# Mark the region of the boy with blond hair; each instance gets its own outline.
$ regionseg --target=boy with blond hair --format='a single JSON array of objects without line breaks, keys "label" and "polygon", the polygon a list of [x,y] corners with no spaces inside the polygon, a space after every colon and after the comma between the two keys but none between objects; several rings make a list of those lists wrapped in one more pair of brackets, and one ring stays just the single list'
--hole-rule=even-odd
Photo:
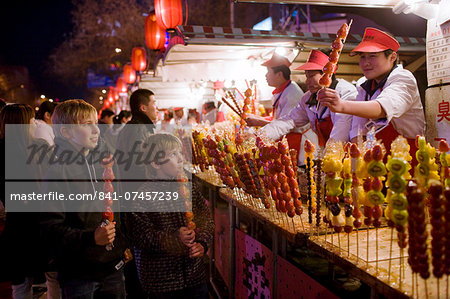
[{"label": "boy with blond hair", "polygon": [[63,201],[47,206],[51,212],[41,214],[41,228],[44,237],[48,239],[52,248],[61,287],[62,298],[96,298],[100,296],[111,298],[125,298],[125,293],[122,266],[126,243],[120,228],[116,204],[110,206],[115,213],[114,221],[107,223],[103,222],[104,202],[99,201],[103,186],[102,174],[104,170],[101,164],[109,154],[99,142],[99,130],[97,126],[97,111],[93,106],[82,100],[67,100],[56,107],[52,117],[55,134],[55,149],[52,157],[44,186],[46,192],[58,192],[66,197],[90,194],[94,200],[90,201]]}]

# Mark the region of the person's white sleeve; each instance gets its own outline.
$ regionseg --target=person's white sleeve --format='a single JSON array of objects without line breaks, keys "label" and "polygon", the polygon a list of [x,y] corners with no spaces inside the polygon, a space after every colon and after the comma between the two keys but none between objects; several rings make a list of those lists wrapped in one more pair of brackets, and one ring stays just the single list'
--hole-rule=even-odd
[{"label": "person's white sleeve", "polygon": [[412,107],[414,103],[414,99],[413,95],[415,95],[417,91],[417,86],[416,81],[412,74],[411,75],[403,73],[399,74],[396,74],[395,79],[390,85],[386,86],[380,94],[375,100],[381,105],[386,115],[387,120],[389,121],[393,118],[399,118]]},{"label": "person's white sleeve", "polygon": [[303,107],[299,104],[287,115],[285,115],[278,119],[272,121],[261,129],[265,133],[267,137],[276,140],[287,134],[296,127],[300,127],[305,125],[309,123],[309,120]]},{"label": "person's white sleeve", "polygon": [[271,121],[271,122],[260,129],[267,137],[273,139],[273,140],[277,140],[291,131],[295,126],[294,121],[291,119],[278,119]]},{"label": "person's white sleeve", "polygon": [[[349,136],[352,126],[352,115],[339,113],[331,113],[333,124],[333,128],[330,134],[330,138],[339,141],[343,141],[345,142],[349,140]],[[354,101],[358,93],[355,86],[343,80],[340,80],[340,84],[336,85],[336,90],[339,94],[341,99],[347,101]]]},{"label": "person's white sleeve", "polygon": [[[367,121],[367,119],[355,116],[352,116],[351,124],[351,128],[349,136],[350,140],[354,138],[355,137],[357,137],[359,132],[363,132],[365,128],[365,125]],[[360,101],[364,98],[365,92],[362,88],[358,87],[357,90],[358,90],[358,94],[356,97],[356,101]]]}]

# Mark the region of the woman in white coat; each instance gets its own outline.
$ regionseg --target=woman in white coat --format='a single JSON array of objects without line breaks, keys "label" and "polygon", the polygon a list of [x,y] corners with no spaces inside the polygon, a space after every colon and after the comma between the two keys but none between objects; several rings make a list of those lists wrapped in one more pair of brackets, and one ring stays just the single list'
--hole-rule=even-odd
[{"label": "woman in white coat", "polygon": [[392,142],[399,134],[408,139],[412,154],[416,151],[415,140],[416,135],[423,135],[425,130],[425,122],[424,113],[416,81],[412,73],[397,64],[397,52],[400,46],[396,39],[381,30],[373,28],[366,28],[362,42],[351,52],[351,56],[359,54],[360,58],[359,65],[364,75],[367,80],[359,86],[357,99],[353,102],[343,101],[337,93],[330,89],[321,90],[318,94],[319,102],[323,105],[329,107],[331,111],[353,115],[350,138],[354,140],[359,132],[365,135],[369,127],[375,126],[376,137],[382,140],[388,153]]}]

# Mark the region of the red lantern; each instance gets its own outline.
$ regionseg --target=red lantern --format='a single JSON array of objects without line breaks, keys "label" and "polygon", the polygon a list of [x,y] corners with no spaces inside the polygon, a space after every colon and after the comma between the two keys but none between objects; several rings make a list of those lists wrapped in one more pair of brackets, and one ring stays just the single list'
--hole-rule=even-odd
[{"label": "red lantern", "polygon": [[168,29],[172,29],[179,25],[182,25],[183,21],[182,6],[181,0],[155,0],[154,3],[157,21],[158,25],[162,28],[166,30]]},{"label": "red lantern", "polygon": [[146,44],[149,49],[155,50],[159,50],[164,48],[165,40],[165,31],[163,28],[159,27],[156,21],[156,17],[155,14],[150,14],[152,15],[147,16],[145,23],[145,36]]},{"label": "red lantern", "polygon": [[123,71],[123,75],[124,81],[128,84],[133,84],[136,80],[136,73],[132,66],[130,64],[126,64],[124,67]]},{"label": "red lantern", "polygon": [[114,87],[110,86],[110,89],[108,93],[107,101],[105,101],[105,105],[108,105],[113,103],[115,99],[115,92]]},{"label": "red lantern", "polygon": [[132,49],[132,67],[137,71],[144,71],[147,65],[146,60],[146,55],[145,48],[141,47],[136,47]]},{"label": "red lantern", "polygon": [[[127,86],[124,80],[120,77],[119,77],[116,83],[116,88],[118,92],[119,93],[123,93],[127,92]],[[118,98],[116,97],[115,97],[116,99]]]}]

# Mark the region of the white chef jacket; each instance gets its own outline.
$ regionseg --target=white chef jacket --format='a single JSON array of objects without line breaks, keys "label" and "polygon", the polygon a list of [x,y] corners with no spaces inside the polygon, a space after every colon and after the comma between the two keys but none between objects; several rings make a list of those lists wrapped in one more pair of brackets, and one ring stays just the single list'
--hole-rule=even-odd
[{"label": "white chef jacket", "polygon": [[300,99],[304,93],[296,83],[291,81],[291,83],[280,93],[273,94],[272,105],[276,104],[276,108],[273,117],[274,120],[282,117],[289,114],[297,105]]},{"label": "white chef jacket", "polygon": [[[391,122],[395,130],[406,138],[413,139],[418,135],[424,135],[425,127],[425,120],[424,113],[415,77],[410,71],[406,70],[399,64],[389,75],[383,87],[375,92],[372,97],[360,86],[357,87],[358,91],[356,101],[375,100],[379,102],[386,114],[387,122]],[[361,133],[365,135],[367,131],[366,125],[369,120],[361,117],[353,116],[352,123],[352,128],[350,132],[350,138],[357,137],[359,128]]]},{"label": "white chef jacket", "polygon": [[[290,132],[298,132],[298,129],[308,124],[310,124],[315,133],[317,131],[316,126],[316,122],[317,117],[324,119],[330,116],[333,123],[333,128],[329,138],[345,142],[349,140],[349,133],[351,126],[352,116],[345,114],[331,112],[327,107],[319,105],[318,114],[315,106],[309,107],[306,103],[311,96],[311,92],[307,91],[303,96],[298,104],[289,114],[271,122],[262,128],[262,129],[269,138],[276,140]],[[337,79],[338,82],[335,89],[339,93],[341,100],[355,100],[357,93],[356,87],[350,83],[342,79]]]}]

